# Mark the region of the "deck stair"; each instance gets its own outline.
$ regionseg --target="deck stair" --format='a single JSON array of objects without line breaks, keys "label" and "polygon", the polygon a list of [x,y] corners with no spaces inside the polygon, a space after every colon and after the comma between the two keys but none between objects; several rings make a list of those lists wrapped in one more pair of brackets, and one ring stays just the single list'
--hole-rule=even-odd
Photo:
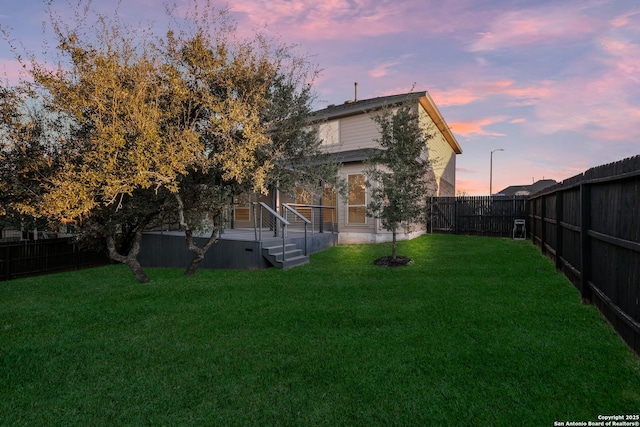
[{"label": "deck stair", "polygon": [[[269,261],[274,266],[286,270],[301,265],[309,263],[309,256],[304,254],[304,250],[297,247],[297,245],[293,243],[285,243],[284,246],[281,244],[271,246],[263,247],[262,250],[263,257]],[[283,255],[283,247],[284,249],[284,258]]]}]

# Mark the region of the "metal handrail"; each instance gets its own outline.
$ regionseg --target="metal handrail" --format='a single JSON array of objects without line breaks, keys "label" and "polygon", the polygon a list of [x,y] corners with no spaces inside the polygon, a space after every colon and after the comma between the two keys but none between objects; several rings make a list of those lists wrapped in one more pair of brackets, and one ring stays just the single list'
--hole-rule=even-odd
[{"label": "metal handrail", "polygon": [[290,225],[290,222],[283,217],[270,207],[270,206],[263,202],[259,202],[259,205],[264,208],[270,213],[278,220],[282,222],[282,223],[286,225]]},{"label": "metal handrail", "polygon": [[[335,207],[331,206],[311,205],[284,203],[281,206],[281,213],[277,212],[267,204],[263,202],[257,202],[253,206],[260,206],[259,223],[255,224],[256,215],[254,210],[254,226],[256,234],[256,240],[262,241],[263,215],[263,209],[275,219],[274,230],[274,236],[277,236],[277,223],[279,222],[282,227],[282,233],[283,261],[287,260],[286,259],[285,251],[288,226],[292,224],[287,218],[286,212],[290,212],[296,217],[304,223],[304,256],[308,255],[308,225],[311,225],[313,232],[314,216],[314,208],[326,208],[332,210],[332,233],[334,232],[333,219],[335,211]],[[310,220],[304,215],[295,209],[295,207],[307,208],[311,208],[312,219]]]},{"label": "metal handrail", "polygon": [[286,203],[282,203],[283,210],[288,210],[304,222],[304,254],[306,257],[307,253],[307,225],[311,224],[311,221],[310,221],[303,215],[296,210],[288,204]]},{"label": "metal handrail", "polygon": [[331,211],[331,232],[335,234],[335,226],[337,221],[336,214],[336,206],[324,205],[302,204],[290,203],[286,203],[287,207],[295,209],[296,208],[311,208],[311,229],[313,234],[315,230],[316,216],[315,210],[319,209],[321,214],[320,217],[320,231],[322,234],[322,222],[323,224],[322,210],[327,209]]},{"label": "metal handrail", "polygon": [[[307,218],[292,207],[294,205],[286,203],[283,203],[282,206],[291,212],[299,218],[305,222],[305,224],[311,224],[311,221],[307,219]],[[307,207],[311,207],[313,206],[307,205],[298,205],[301,206]]]},{"label": "metal handrail", "polygon": [[[282,247],[283,251],[282,256],[282,260],[286,262],[285,240],[287,232],[287,227],[291,223],[288,221],[265,203],[263,202],[259,202],[260,207],[261,207],[260,211],[259,234],[259,241],[262,242],[262,232],[263,216],[262,218],[263,207],[269,213],[278,221],[282,224]],[[305,254],[306,252],[306,238],[305,240]]]}]

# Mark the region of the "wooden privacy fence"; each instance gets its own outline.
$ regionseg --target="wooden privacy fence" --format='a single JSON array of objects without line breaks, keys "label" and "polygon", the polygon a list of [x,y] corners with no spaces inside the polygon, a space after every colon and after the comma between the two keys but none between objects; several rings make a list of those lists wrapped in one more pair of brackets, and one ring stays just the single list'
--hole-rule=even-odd
[{"label": "wooden privacy fence", "polygon": [[635,353],[640,355],[640,155],[622,161],[593,168],[530,198],[530,234],[534,243],[540,246],[542,252],[554,260],[557,268],[563,272],[580,292],[584,301],[593,303]]},{"label": "wooden privacy fence", "polygon": [[82,250],[73,239],[65,238],[63,239],[48,239],[7,243],[0,244],[0,280],[9,280],[24,277],[68,270],[72,270],[108,264],[109,260],[104,253]]},{"label": "wooden privacy fence", "polygon": [[474,197],[461,196],[457,197],[435,197],[431,199],[430,220],[429,228],[431,232],[478,235],[501,237],[512,237],[515,219],[527,220],[528,216],[528,205],[526,196],[507,197],[503,196],[482,196]]}]

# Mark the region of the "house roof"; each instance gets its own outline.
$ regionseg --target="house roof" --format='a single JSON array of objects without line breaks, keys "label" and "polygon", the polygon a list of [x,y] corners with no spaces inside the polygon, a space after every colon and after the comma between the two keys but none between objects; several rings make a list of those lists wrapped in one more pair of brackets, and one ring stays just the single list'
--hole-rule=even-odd
[{"label": "house roof", "polygon": [[449,128],[434,102],[426,90],[421,92],[415,92],[355,101],[348,101],[340,105],[330,105],[323,109],[314,112],[312,117],[315,122],[330,120],[361,114],[380,109],[386,106],[398,105],[410,99],[418,99],[420,104],[431,118],[456,154],[461,154],[462,150],[456,139]]},{"label": "house roof", "polygon": [[509,186],[497,193],[497,195],[506,196],[510,197],[519,194],[527,195],[536,193],[545,189],[558,183],[552,179],[543,179],[529,185],[519,185]]}]

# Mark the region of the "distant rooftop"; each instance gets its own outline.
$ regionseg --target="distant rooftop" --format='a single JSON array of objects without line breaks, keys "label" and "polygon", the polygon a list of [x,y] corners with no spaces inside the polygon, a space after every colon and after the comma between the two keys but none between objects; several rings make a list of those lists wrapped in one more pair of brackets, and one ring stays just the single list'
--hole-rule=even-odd
[{"label": "distant rooftop", "polygon": [[557,184],[556,180],[550,179],[543,179],[529,185],[519,185],[509,186],[497,193],[497,195],[511,197],[517,195],[525,195],[534,194],[547,188]]}]

